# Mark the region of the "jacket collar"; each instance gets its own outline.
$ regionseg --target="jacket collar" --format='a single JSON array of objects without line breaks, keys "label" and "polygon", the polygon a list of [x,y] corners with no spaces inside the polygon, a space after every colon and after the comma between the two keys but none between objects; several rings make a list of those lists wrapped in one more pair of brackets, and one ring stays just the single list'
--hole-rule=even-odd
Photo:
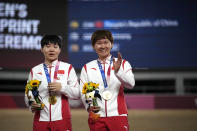
[{"label": "jacket collar", "polygon": [[[55,60],[54,62],[53,60],[51,67],[55,67],[58,61],[59,60]],[[47,65],[48,68],[50,66],[46,63],[44,63]]]},{"label": "jacket collar", "polygon": [[110,64],[110,62],[112,55],[110,55],[110,57],[109,55],[105,61],[102,61],[102,60],[98,58],[97,60],[102,64]]}]

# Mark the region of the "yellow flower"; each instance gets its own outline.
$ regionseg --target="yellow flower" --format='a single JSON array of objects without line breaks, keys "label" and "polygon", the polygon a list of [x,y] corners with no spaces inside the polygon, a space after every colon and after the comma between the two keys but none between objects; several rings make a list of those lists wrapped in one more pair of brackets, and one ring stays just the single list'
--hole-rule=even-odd
[{"label": "yellow flower", "polygon": [[90,82],[89,85],[92,87],[94,87],[95,83]]},{"label": "yellow flower", "polygon": [[25,94],[28,94],[28,90],[29,91],[27,87],[25,89]]},{"label": "yellow flower", "polygon": [[99,84],[94,83],[94,85],[95,89],[99,87]]},{"label": "yellow flower", "polygon": [[39,108],[43,109],[45,105],[44,103],[41,103],[41,107]]},{"label": "yellow flower", "polygon": [[29,89],[30,85],[28,82],[25,87],[25,94],[28,94]]},{"label": "yellow flower", "polygon": [[40,81],[36,80],[31,80],[30,82],[30,86],[33,87],[39,87],[40,83]]},{"label": "yellow flower", "polygon": [[89,83],[85,83],[82,90],[82,93],[85,94],[94,90],[99,87],[99,84],[98,84],[91,82],[87,82]]},{"label": "yellow flower", "polygon": [[87,93],[87,83],[85,83],[82,90],[82,93],[85,94]]},{"label": "yellow flower", "polygon": [[87,88],[85,86],[82,91],[83,94],[86,94],[87,90]]},{"label": "yellow flower", "polygon": [[99,87],[99,84],[96,84],[96,87]]}]

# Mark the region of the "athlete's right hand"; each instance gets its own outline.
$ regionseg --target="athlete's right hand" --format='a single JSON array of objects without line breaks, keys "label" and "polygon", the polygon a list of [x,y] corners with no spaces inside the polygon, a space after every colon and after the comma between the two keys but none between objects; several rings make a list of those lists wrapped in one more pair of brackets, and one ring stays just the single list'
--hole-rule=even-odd
[{"label": "athlete's right hand", "polygon": [[100,108],[100,106],[90,106],[90,109],[89,107],[88,112],[92,111],[92,112],[96,113],[99,112]]},{"label": "athlete's right hand", "polygon": [[35,102],[35,101],[33,102],[32,102],[31,106],[31,110],[33,113],[38,110],[40,110],[38,109],[42,106],[41,105]]}]

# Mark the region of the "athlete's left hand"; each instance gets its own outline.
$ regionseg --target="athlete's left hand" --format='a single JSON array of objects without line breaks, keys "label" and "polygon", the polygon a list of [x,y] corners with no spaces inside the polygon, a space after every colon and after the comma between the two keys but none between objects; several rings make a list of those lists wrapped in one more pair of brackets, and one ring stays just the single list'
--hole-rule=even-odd
[{"label": "athlete's left hand", "polygon": [[62,87],[61,85],[62,84],[57,82],[53,82],[48,84],[49,90],[51,92],[55,92],[60,91]]},{"label": "athlete's left hand", "polygon": [[122,62],[122,57],[120,52],[118,52],[118,58],[116,62],[114,57],[113,60],[113,66],[116,74],[118,72]]}]

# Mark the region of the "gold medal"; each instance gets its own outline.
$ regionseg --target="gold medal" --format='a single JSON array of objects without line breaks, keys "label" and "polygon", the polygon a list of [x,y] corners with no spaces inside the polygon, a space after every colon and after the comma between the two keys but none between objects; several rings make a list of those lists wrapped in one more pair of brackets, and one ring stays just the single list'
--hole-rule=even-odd
[{"label": "gold medal", "polygon": [[112,97],[112,93],[109,91],[104,91],[103,94],[103,98],[106,100],[110,100]]},{"label": "gold medal", "polygon": [[55,105],[57,101],[57,100],[56,96],[50,96],[48,100],[51,105]]}]

